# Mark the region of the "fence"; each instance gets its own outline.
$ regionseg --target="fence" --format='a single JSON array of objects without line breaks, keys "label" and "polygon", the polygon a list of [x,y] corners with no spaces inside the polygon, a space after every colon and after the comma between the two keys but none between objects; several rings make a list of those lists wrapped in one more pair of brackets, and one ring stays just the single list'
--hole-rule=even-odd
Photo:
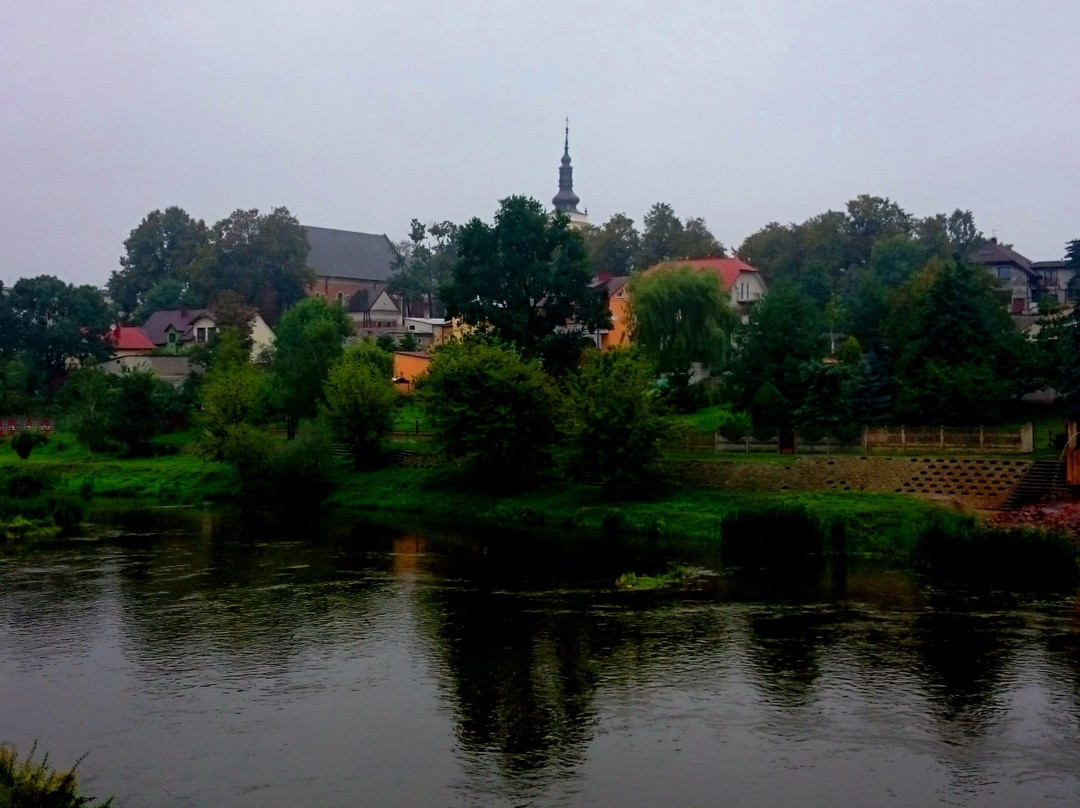
[{"label": "fence", "polygon": [[917,427],[901,426],[864,428],[863,446],[866,451],[881,450],[915,451],[932,450],[956,450],[976,452],[983,451],[1015,453],[1030,453],[1034,451],[1034,431],[1031,422],[1018,428],[950,427]]},{"label": "fence", "polygon": [[712,447],[719,452],[805,454],[830,454],[834,452],[858,452],[863,450],[863,444],[859,436],[853,440],[845,436],[830,432],[797,433],[790,430],[773,430],[770,437],[760,437],[769,434],[769,430],[757,429],[757,435],[750,434],[739,437],[723,435],[720,430],[716,431]]},{"label": "fence", "polygon": [[0,434],[9,436],[17,432],[26,430],[50,433],[54,430],[54,424],[51,418],[5,415],[0,417]]}]

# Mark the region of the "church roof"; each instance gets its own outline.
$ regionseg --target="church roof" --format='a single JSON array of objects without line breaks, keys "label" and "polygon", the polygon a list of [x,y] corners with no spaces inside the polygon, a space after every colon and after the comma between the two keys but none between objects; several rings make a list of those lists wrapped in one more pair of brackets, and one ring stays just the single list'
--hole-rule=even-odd
[{"label": "church roof", "polygon": [[388,237],[383,235],[340,230],[304,225],[310,248],[307,264],[318,277],[331,277],[384,282],[388,280],[398,255]]}]

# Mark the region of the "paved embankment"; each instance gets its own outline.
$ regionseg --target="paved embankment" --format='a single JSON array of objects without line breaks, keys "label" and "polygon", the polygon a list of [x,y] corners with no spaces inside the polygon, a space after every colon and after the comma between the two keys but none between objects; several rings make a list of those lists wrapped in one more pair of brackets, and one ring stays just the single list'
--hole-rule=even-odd
[{"label": "paved embankment", "polygon": [[789,463],[741,461],[690,461],[679,464],[678,474],[685,483],[698,487],[715,487],[738,491],[869,491],[907,493],[934,499],[945,499],[970,508],[991,509],[1001,508],[1011,491],[1031,465],[1029,461],[1007,459],[940,457],[793,457]]}]

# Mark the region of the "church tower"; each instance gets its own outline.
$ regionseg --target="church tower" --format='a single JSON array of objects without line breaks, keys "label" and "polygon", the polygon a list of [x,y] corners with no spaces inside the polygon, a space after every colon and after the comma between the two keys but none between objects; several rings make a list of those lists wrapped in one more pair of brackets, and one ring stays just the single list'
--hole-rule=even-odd
[{"label": "church tower", "polygon": [[569,153],[568,140],[568,119],[565,131],[564,150],[559,171],[559,189],[552,201],[555,209],[562,212],[568,216],[572,225],[579,228],[588,224],[587,208],[585,212],[579,211],[577,206],[580,200],[573,190],[573,170]]}]

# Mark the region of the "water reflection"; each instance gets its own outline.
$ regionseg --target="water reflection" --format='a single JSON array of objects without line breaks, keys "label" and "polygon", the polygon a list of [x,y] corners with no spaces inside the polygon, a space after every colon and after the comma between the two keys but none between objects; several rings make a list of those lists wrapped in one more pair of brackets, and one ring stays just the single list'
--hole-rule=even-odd
[{"label": "water reflection", "polygon": [[57,756],[92,751],[93,776],[132,805],[227,804],[609,804],[712,803],[719,789],[738,805],[785,803],[812,793],[817,804],[901,803],[1030,804],[1079,796],[1076,737],[1080,728],[1080,612],[1075,598],[1027,599],[941,591],[894,565],[813,563],[780,571],[720,569],[716,588],[689,594],[619,593],[612,582],[623,571],[660,569],[670,560],[715,567],[715,552],[673,545],[407,530],[352,523],[268,525],[226,516],[159,512],[120,516],[97,530],[102,540],[0,557],[0,711],[10,740],[43,739]]}]

